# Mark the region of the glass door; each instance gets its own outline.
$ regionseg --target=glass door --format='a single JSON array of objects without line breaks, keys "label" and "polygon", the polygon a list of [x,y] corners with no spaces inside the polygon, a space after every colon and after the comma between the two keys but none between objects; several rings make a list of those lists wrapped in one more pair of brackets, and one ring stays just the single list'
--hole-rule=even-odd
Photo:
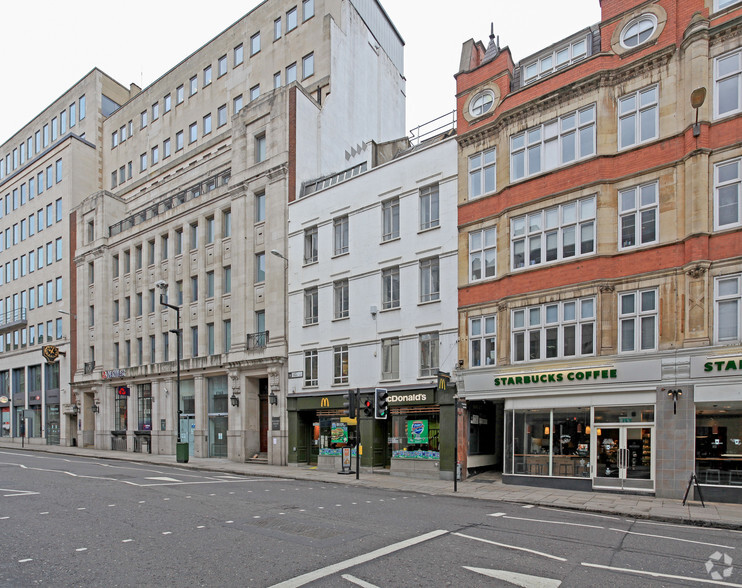
[{"label": "glass door", "polygon": [[606,427],[596,429],[597,448],[596,453],[596,469],[594,481],[594,486],[608,488],[646,490],[652,490],[654,486],[652,471],[652,427]]},{"label": "glass door", "polygon": [[189,455],[194,456],[194,441],[195,419],[195,415],[189,415],[185,416],[181,415],[180,422],[180,438],[181,442],[187,442],[189,445]]},{"label": "glass door", "polygon": [[227,457],[227,440],[228,420],[228,416],[209,416],[209,457]]}]

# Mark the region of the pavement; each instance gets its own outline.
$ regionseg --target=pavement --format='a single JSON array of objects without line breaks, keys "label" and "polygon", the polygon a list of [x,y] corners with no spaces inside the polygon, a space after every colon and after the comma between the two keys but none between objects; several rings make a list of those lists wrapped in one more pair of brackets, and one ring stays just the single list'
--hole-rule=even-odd
[{"label": "pavement", "polygon": [[86,448],[28,444],[23,449],[20,443],[0,440],[0,449],[7,449],[77,456],[98,459],[113,459],[188,469],[253,476],[316,481],[445,496],[452,496],[539,506],[587,512],[617,515],[637,519],[648,519],[670,523],[742,530],[742,504],[706,502],[703,508],[700,501],[687,501],[684,507],[682,500],[661,498],[645,495],[576,491],[530,486],[503,484],[499,475],[489,472],[471,477],[458,483],[456,493],[452,481],[411,478],[361,470],[358,481],[354,475],[339,475],[333,471],[321,470],[308,466],[279,466],[256,463],[240,463],[225,459],[190,457],[188,463],[178,463],[174,455],[160,455],[111,451]]}]

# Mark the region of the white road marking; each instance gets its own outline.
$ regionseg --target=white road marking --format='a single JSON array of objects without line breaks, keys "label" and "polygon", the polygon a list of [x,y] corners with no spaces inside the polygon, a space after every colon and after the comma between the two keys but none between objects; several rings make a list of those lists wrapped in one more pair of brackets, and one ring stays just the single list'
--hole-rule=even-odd
[{"label": "white road marking", "polygon": [[0,492],[8,492],[8,494],[4,494],[3,497],[26,496],[34,495],[38,495],[40,493],[38,492],[24,490],[6,489],[0,488]]},{"label": "white road marking", "polygon": [[258,515],[253,516],[254,519],[257,519],[262,518]]},{"label": "white road marking", "polygon": [[363,588],[378,588],[378,586],[365,581],[358,578],[349,574],[343,574],[341,577],[349,582],[350,582]]},{"label": "white road marking", "polygon": [[526,518],[509,516],[510,515],[504,515],[502,518],[514,520],[518,520],[522,521],[542,523],[547,524],[553,524],[571,526],[600,529],[604,529],[604,527],[600,526],[566,522],[535,519]]},{"label": "white road marking", "polygon": [[231,520],[230,520],[229,520],[224,523],[229,524],[231,524],[235,522]]},{"label": "white road marking", "polygon": [[49,511],[43,511],[45,512],[41,512],[38,514],[43,515],[48,515],[49,513]]},{"label": "white road marking", "polygon": [[155,477],[146,477],[143,479],[150,480],[160,481],[171,482],[178,482],[182,481],[174,478],[162,476],[157,476]]},{"label": "white road marking", "polygon": [[122,540],[122,544],[123,543],[133,542],[133,539],[124,539],[126,540]]},{"label": "white road marking", "polygon": [[31,558],[27,558],[25,559],[18,560],[18,563],[24,563],[29,562],[34,560]]},{"label": "white road marking", "polygon": [[80,511],[86,510],[86,507],[78,507],[77,510]]},{"label": "white road marking", "polygon": [[508,544],[500,543],[485,539],[460,533],[456,532],[451,534],[461,537],[509,549],[525,552],[555,560],[564,562],[568,560],[558,556],[522,547],[519,547]]},{"label": "white road marking", "polygon": [[275,585],[271,588],[296,588],[347,569],[373,560],[392,553],[430,540],[449,533],[445,530],[437,530],[399,542],[365,554],[336,563],[285,581]]},{"label": "white road marking", "polygon": [[165,497],[164,499],[163,497],[163,501],[169,501],[170,499],[169,497]]},{"label": "white road marking", "polygon": [[140,504],[143,504],[147,501],[142,500],[142,501],[137,502]]},{"label": "white road marking", "polygon": [[109,504],[108,507],[114,507],[117,505],[113,504]]},{"label": "white road marking", "polygon": [[561,581],[554,579],[535,576],[500,570],[463,566],[466,569],[482,575],[506,581],[511,584],[525,588],[557,588],[561,585]]},{"label": "white road marking", "polygon": [[[535,505],[525,505],[521,508],[528,509],[534,508]],[[468,567],[467,569],[469,569]]]},{"label": "white road marking", "polygon": [[79,552],[87,551],[87,548],[78,548],[74,551]]},{"label": "white road marking", "polygon": [[672,537],[628,531],[619,529],[611,528],[610,530],[626,534],[636,535],[648,537],[659,538],[675,541],[690,543],[709,546],[730,549],[735,549],[734,546],[723,545],[710,543],[691,540]]},{"label": "white road marking", "polygon": [[503,512],[499,512],[497,513],[492,513],[487,515],[487,516],[496,517],[501,517],[506,515],[507,514]]},{"label": "white road marking", "polygon": [[652,577],[674,579],[690,581],[707,584],[711,584],[738,588],[742,588],[742,584],[736,584],[708,579],[690,577],[666,574],[656,572],[633,570],[634,569],[620,568],[583,562],[581,562],[582,566],[632,574],[647,575]]},{"label": "white road marking", "polygon": [[583,512],[584,511],[576,511],[560,509],[540,506],[539,509],[563,513],[568,514],[572,514],[602,518],[613,520],[621,520],[621,517],[616,517],[599,514]]},{"label": "white road marking", "polygon": [[164,532],[161,533],[164,535],[169,535],[173,533],[169,531],[168,531]]},{"label": "white road marking", "polygon": [[341,504],[337,504],[334,506],[338,507],[342,507],[342,505]]},{"label": "white road marking", "polygon": [[10,518],[9,516],[3,516],[5,517],[0,517],[0,520],[6,520]]},{"label": "white road marking", "polygon": [[[688,530],[698,529],[700,528],[692,525],[687,525],[667,523],[652,522],[648,521],[641,520],[637,520],[636,523],[641,524],[651,525],[658,526],[665,526],[678,528],[682,528]],[[736,533],[740,534],[742,531],[711,527],[703,527],[703,531],[718,531],[726,533]]]}]

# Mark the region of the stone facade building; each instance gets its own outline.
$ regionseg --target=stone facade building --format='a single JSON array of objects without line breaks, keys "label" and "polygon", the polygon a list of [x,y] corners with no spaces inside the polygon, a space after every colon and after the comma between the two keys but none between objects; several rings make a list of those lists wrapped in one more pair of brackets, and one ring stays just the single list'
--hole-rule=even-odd
[{"label": "stone facade building", "polygon": [[460,356],[466,359],[460,377],[469,412],[468,468],[501,467],[506,481],[573,488],[627,490],[681,498],[692,473],[696,473],[706,496],[740,501],[742,481],[742,229],[740,191],[742,144],[742,5],[731,0],[601,0],[602,21],[516,63],[493,35],[488,46],[470,41],[463,46],[457,81],[459,162],[459,302]]},{"label": "stone facade building", "polygon": [[267,0],[142,90],[116,87],[97,100],[96,124],[88,132],[87,168],[79,164],[79,184],[69,205],[69,256],[63,290],[69,286],[72,341],[67,357],[74,380],[68,402],[77,414],[76,431],[70,430],[67,441],[106,449],[174,454],[178,437],[188,443],[190,454],[243,460],[255,457],[277,464],[285,463],[287,354],[284,262],[267,253],[287,250],[287,204],[296,198],[302,181],[342,167],[363,140],[387,140],[404,134],[403,41],[376,0]]}]

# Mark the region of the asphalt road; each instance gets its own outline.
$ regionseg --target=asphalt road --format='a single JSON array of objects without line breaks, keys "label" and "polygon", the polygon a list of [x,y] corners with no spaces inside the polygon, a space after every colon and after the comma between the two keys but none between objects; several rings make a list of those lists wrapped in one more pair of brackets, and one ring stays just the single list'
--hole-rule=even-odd
[{"label": "asphalt road", "polygon": [[742,532],[665,524],[619,517],[476,500],[298,481],[219,474],[133,463],[10,451],[0,451],[0,586],[286,586],[477,586],[519,586],[538,587],[615,585],[664,586],[742,585]]}]

